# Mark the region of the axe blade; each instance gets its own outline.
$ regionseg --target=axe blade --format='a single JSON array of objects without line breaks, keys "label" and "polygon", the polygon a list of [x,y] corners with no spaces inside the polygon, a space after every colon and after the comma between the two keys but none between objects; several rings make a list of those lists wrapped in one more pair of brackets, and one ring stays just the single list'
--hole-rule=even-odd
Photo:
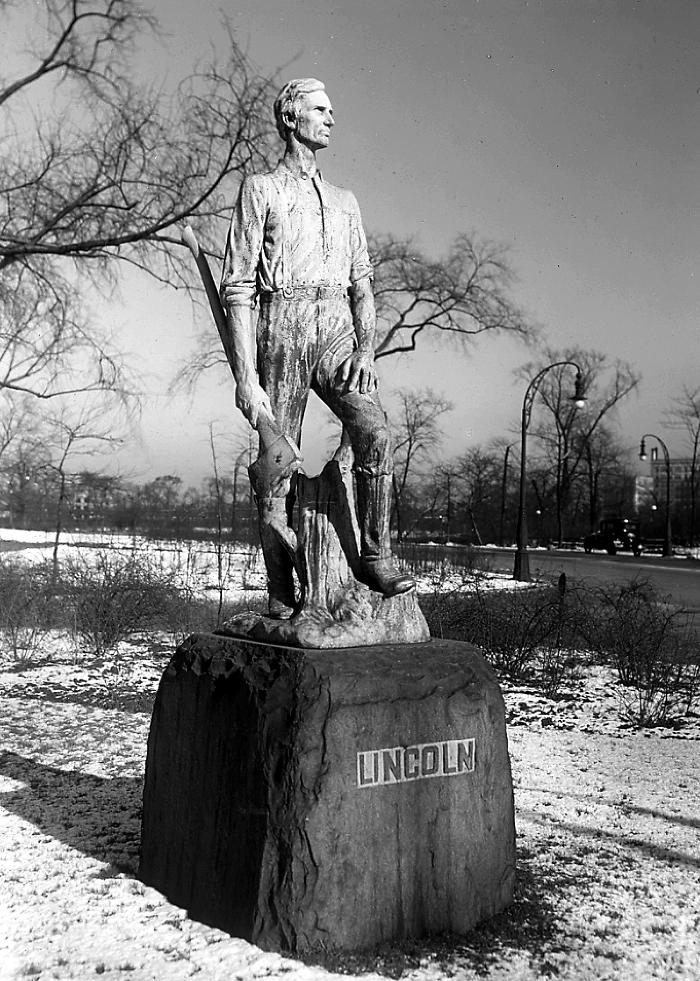
[{"label": "axe blade", "polygon": [[293,442],[284,435],[280,434],[267,446],[258,458],[249,468],[249,473],[254,487],[267,486],[290,475],[301,467],[299,452]]}]

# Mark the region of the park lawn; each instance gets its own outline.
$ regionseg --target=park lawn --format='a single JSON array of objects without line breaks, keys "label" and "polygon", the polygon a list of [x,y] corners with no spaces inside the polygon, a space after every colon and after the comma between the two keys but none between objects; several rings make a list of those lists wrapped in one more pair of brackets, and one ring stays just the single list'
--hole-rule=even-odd
[{"label": "park lawn", "polygon": [[[132,978],[171,981],[198,976],[209,981],[250,978],[398,977],[429,981],[447,977],[527,980],[540,978],[695,979],[700,975],[700,759],[700,719],[692,713],[670,728],[635,730],[619,711],[627,696],[610,669],[580,655],[578,669],[553,700],[528,686],[503,683],[515,791],[518,850],[517,894],[512,908],[463,937],[435,937],[393,946],[369,955],[327,957],[323,964],[306,964],[266,952],[195,921],[137,879],[142,779],[152,701],[174,644],[173,635],[145,635],[125,641],[107,656],[96,656],[59,631],[51,631],[24,662],[0,650],[0,979]],[[88,545],[116,550],[147,549],[199,596],[211,595],[217,584],[211,548],[114,540],[86,543],[82,535],[62,545],[62,560]],[[264,576],[244,554],[228,567],[227,599],[243,600],[260,592]],[[29,533],[14,554],[31,563],[47,560],[51,540]],[[422,584],[424,591],[460,587],[442,576]],[[492,576],[489,588],[511,588],[513,584]],[[3,544],[9,546],[14,534],[0,532]]]},{"label": "park lawn", "polygon": [[0,979],[123,978],[171,981],[198,976],[208,980],[282,977],[301,981],[342,976],[488,979],[587,978],[697,979],[700,960],[700,797],[699,720],[692,716],[684,728],[635,731],[618,718],[616,684],[605,667],[583,668],[554,701],[523,687],[504,685],[515,791],[518,840],[518,885],[514,907],[463,938],[439,937],[393,946],[373,955],[330,957],[322,964],[305,964],[270,953],[196,922],[137,879],[141,787],[152,698],[172,647],[169,638],[135,638],[106,659],[75,652],[58,633],[47,636],[42,656],[23,666],[6,662],[0,675],[2,747],[0,771]]}]

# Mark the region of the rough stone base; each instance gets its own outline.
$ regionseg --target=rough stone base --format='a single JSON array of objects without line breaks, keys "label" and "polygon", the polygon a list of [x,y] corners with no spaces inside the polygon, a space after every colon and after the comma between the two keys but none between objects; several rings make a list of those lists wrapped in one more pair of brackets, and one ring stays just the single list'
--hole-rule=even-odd
[{"label": "rough stone base", "polygon": [[319,949],[359,950],[394,940],[445,930],[461,934],[512,902],[515,846],[512,786],[502,698],[495,678],[475,647],[451,641],[340,650],[293,650],[213,635],[198,635],[179,647],[161,681],[149,736],[142,832],[141,877],[195,917],[267,948],[301,954]]},{"label": "rough stone base", "polygon": [[265,644],[321,649],[374,646],[394,643],[411,644],[427,641],[430,636],[426,621],[418,603],[415,591],[387,598],[359,583],[344,589],[341,602],[330,612],[326,606],[307,604],[299,614],[288,620],[274,619],[253,611],[247,611],[236,615],[223,624],[216,632],[226,636],[253,640]]}]

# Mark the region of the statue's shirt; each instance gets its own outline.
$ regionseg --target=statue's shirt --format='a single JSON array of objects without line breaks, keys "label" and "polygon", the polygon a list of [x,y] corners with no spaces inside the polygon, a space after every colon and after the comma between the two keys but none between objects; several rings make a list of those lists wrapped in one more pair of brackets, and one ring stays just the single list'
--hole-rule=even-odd
[{"label": "statue's shirt", "polygon": [[358,204],[351,192],[324,181],[318,171],[313,177],[294,172],[282,161],[273,172],[246,177],[242,183],[232,218],[226,249],[221,287],[223,305],[254,305],[257,294],[274,291],[292,291],[296,288],[326,286],[345,288],[363,278],[371,276],[372,270]]}]

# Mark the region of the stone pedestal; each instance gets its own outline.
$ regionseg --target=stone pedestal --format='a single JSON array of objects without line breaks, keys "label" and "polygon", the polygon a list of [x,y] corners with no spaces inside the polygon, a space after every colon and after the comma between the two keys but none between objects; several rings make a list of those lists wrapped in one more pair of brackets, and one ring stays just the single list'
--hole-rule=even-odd
[{"label": "stone pedestal", "polygon": [[266,948],[302,954],[319,948],[353,950],[432,932],[466,933],[477,922],[502,910],[512,899],[515,855],[513,797],[502,698],[495,678],[475,647],[453,641],[333,650],[295,650],[214,635],[198,635],[179,648],[161,680],[149,737],[142,830],[141,877],[195,917]]}]

